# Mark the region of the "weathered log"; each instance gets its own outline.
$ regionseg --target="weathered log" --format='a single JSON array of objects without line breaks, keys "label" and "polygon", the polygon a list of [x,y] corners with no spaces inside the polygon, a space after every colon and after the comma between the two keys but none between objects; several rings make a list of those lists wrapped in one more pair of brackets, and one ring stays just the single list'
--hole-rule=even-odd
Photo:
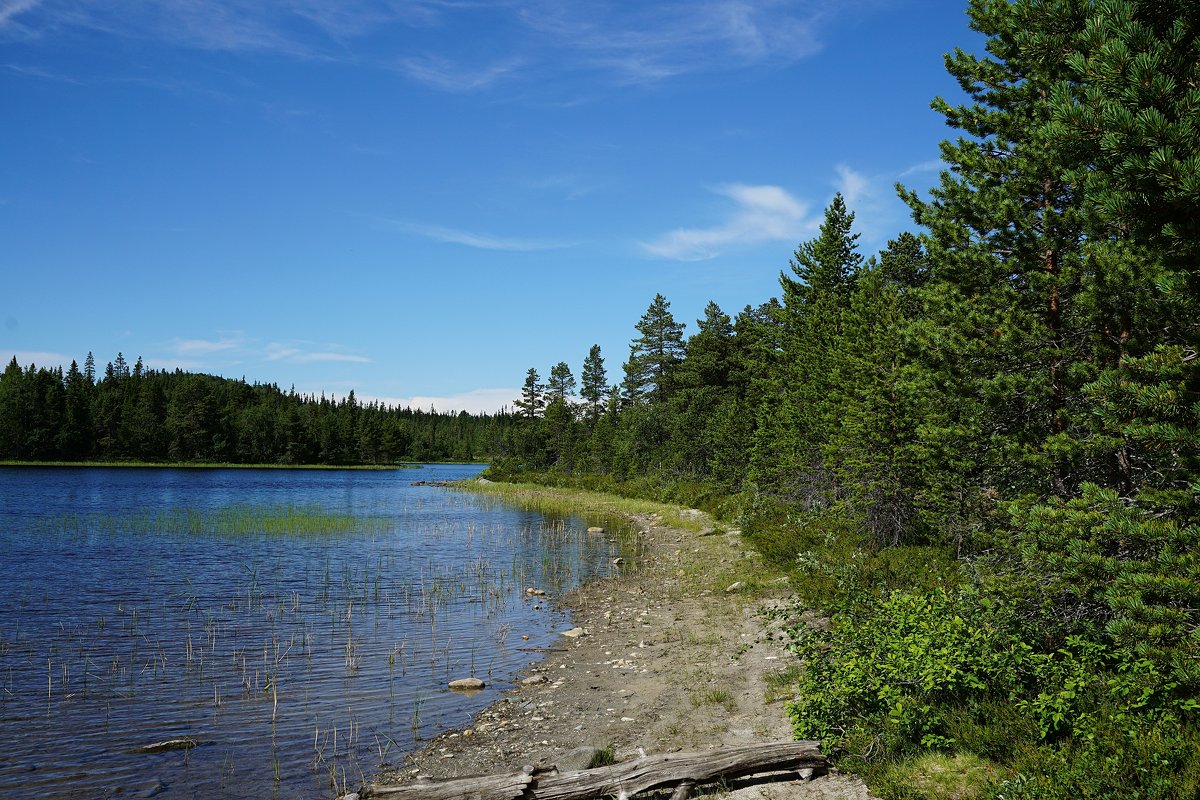
[{"label": "weathered log", "polygon": [[364,790],[365,796],[390,798],[394,800],[440,800],[453,797],[466,797],[475,800],[578,800],[617,795],[629,797],[654,789],[676,788],[677,797],[685,797],[693,786],[760,773],[824,769],[828,760],[819,751],[819,742],[801,741],[758,744],[724,748],[708,751],[647,756],[609,766],[559,773],[555,771],[539,772],[528,766],[518,773],[396,785],[371,785]]},{"label": "weathered log", "polygon": [[526,792],[537,773],[534,768],[527,766],[517,773],[471,777],[438,781],[424,780],[402,785],[368,785],[362,793],[365,797],[374,798],[378,797],[395,799],[418,798],[422,800],[453,800],[460,797],[469,800],[512,800],[529,796]]},{"label": "weathered log", "polygon": [[620,794],[630,797],[652,789],[670,787],[687,781],[697,785],[764,772],[824,768],[827,759],[819,753],[819,743],[814,741],[760,744],[725,748],[708,751],[650,756],[610,766],[546,776],[538,780],[531,796],[541,800],[571,800]]}]

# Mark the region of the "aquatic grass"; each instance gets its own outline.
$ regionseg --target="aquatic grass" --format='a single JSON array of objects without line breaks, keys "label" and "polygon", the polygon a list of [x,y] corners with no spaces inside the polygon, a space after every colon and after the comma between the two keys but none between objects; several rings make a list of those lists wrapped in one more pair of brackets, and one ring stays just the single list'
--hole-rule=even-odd
[{"label": "aquatic grass", "polygon": [[281,505],[265,506],[240,504],[211,509],[183,508],[134,510],[121,514],[62,514],[41,518],[35,524],[35,529],[43,533],[70,535],[89,533],[148,535],[167,534],[234,536],[255,535],[294,536],[324,536],[342,534],[392,534],[398,529],[402,521],[394,517],[361,515],[342,512],[331,512],[314,505]]}]

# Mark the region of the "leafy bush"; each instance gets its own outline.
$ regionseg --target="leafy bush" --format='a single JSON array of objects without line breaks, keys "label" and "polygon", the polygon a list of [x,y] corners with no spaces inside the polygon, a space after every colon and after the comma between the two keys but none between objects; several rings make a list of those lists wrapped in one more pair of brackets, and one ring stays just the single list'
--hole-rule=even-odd
[{"label": "leafy bush", "polygon": [[1015,694],[1032,655],[1030,648],[1010,633],[1004,613],[971,591],[956,595],[941,590],[924,593],[893,592],[868,614],[835,616],[831,634],[797,628],[793,648],[807,664],[795,700],[787,706],[796,737],[822,739],[828,746],[857,749],[869,755],[923,748],[943,748],[955,744],[948,734],[944,715],[947,708]]}]

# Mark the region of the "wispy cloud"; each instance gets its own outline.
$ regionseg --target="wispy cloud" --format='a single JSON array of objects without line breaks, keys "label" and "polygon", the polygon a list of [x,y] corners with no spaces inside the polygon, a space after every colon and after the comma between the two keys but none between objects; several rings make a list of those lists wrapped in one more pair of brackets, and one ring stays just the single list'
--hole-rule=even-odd
[{"label": "wispy cloud", "polygon": [[220,352],[234,350],[242,346],[242,341],[237,338],[223,338],[219,340],[191,339],[176,339],[171,343],[170,348],[177,356],[187,357],[204,356]]},{"label": "wispy cloud", "polygon": [[932,159],[915,164],[907,168],[899,173],[898,178],[903,178],[918,174],[922,174],[939,171],[947,166],[940,158],[938,159]]},{"label": "wispy cloud", "polygon": [[21,351],[9,350],[4,359],[5,366],[15,357],[19,366],[26,367],[32,364],[41,367],[66,367],[72,362],[72,357],[58,353],[45,351]]},{"label": "wispy cloud", "polygon": [[380,397],[362,396],[357,398],[362,402],[375,402],[401,408],[428,409],[432,407],[441,412],[495,413],[505,407],[511,408],[514,400],[520,396],[520,388],[482,388],[454,394],[440,395],[416,395],[404,397]]},{"label": "wispy cloud", "polygon": [[[0,29],[19,35],[42,36],[75,27],[115,36],[154,40],[204,50],[267,52],[311,60],[347,61],[398,70],[410,79],[449,92],[481,91],[515,77],[545,83],[547,76],[590,72],[610,84],[656,83],[692,72],[735,69],[762,64],[788,65],[821,49],[821,34],[829,19],[867,0],[674,0],[652,3],[562,3],[557,0],[412,0],[382,3],[371,0],[139,0],[104,4],[83,0],[0,0]],[[484,51],[464,55],[458,45],[484,28],[489,32]]]},{"label": "wispy cloud", "polygon": [[573,246],[570,242],[535,238],[503,237],[476,233],[449,227],[393,220],[389,223],[409,233],[439,242],[457,244],[480,249],[488,250],[518,252],[533,252],[567,248]]},{"label": "wispy cloud", "polygon": [[[23,76],[64,83],[80,86],[87,86],[85,82],[69,76],[54,72],[35,66],[25,66],[8,63],[2,65],[4,68]],[[0,25],[3,25],[2,19]]]},{"label": "wispy cloud", "polygon": [[370,363],[371,359],[366,356],[341,352],[330,348],[312,350],[293,344],[271,343],[266,347],[264,356],[267,361],[283,361],[302,364],[306,363],[329,362]]},{"label": "wispy cloud", "polygon": [[0,0],[0,27],[5,26],[11,20],[22,13],[31,9],[40,4],[41,0]]},{"label": "wispy cloud", "polygon": [[820,49],[819,32],[827,15],[828,4],[816,0],[691,0],[684,2],[645,4],[568,4],[540,2],[522,4],[516,13],[526,26],[539,33],[562,53],[572,53],[578,65],[609,72],[621,83],[652,83],[689,72],[744,67],[768,61],[784,65],[808,56]]},{"label": "wispy cloud", "polygon": [[642,242],[641,246],[648,253],[663,258],[684,261],[697,261],[716,257],[727,249],[770,241],[794,241],[818,222],[808,216],[808,206],[779,186],[731,184],[717,187],[714,191],[733,200],[734,206],[725,222],[709,228],[682,228],[671,231],[650,242]]},{"label": "wispy cloud", "polygon": [[440,90],[458,93],[465,93],[488,88],[506,76],[516,73],[524,63],[518,58],[510,58],[503,61],[480,67],[469,67],[456,64],[441,56],[428,55],[401,59],[397,65],[399,71],[411,79]]}]

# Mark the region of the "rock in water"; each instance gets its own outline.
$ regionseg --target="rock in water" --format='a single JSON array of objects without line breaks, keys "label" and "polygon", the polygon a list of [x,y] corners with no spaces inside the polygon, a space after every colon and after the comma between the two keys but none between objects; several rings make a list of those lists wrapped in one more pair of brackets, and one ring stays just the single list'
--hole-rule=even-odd
[{"label": "rock in water", "polygon": [[587,533],[592,534],[600,534],[605,533],[605,528],[597,526],[592,526],[587,529]]},{"label": "rock in water", "polygon": [[469,677],[450,681],[448,685],[450,689],[462,691],[475,691],[485,688],[486,684],[483,680],[475,677]]}]

